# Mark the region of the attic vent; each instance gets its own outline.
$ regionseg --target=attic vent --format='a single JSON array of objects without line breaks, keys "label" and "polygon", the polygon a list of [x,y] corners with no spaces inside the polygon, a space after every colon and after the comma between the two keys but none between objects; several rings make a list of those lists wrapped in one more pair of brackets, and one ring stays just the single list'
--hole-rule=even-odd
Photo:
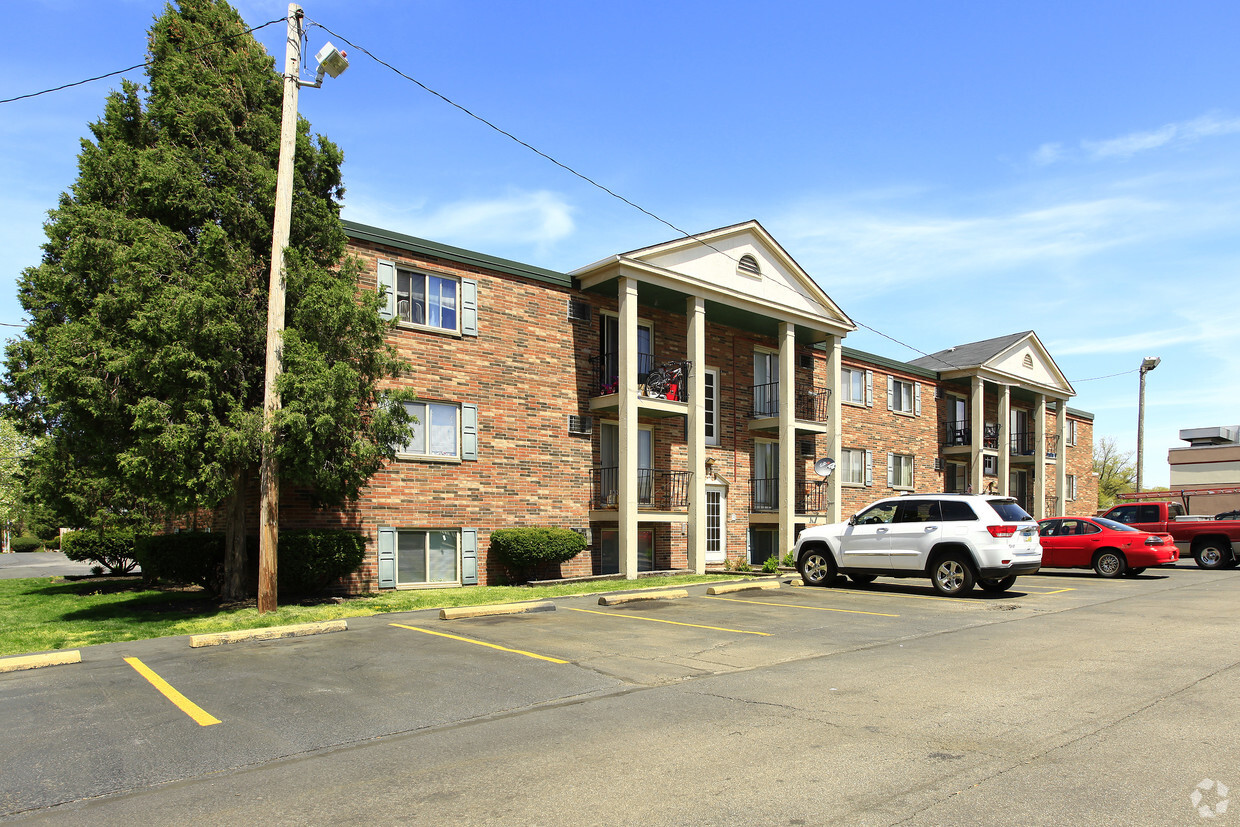
[{"label": "attic vent", "polygon": [[935,393],[934,398],[937,400],[944,398],[944,393],[942,387],[938,386],[935,386]]},{"label": "attic vent", "polygon": [[761,276],[761,271],[759,265],[756,259],[751,255],[746,254],[741,257],[738,263],[738,271],[744,274],[755,276]]},{"label": "attic vent", "polygon": [[1032,370],[1034,366],[1033,358],[1032,358],[1031,354],[1025,353],[1023,360],[1023,366],[1027,369]]},{"label": "attic vent", "polygon": [[583,321],[591,321],[592,306],[587,302],[573,298],[568,298],[568,319]]},{"label": "attic vent", "polygon": [[592,417],[586,416],[568,415],[568,432],[572,434],[579,434],[588,435],[592,433]]}]

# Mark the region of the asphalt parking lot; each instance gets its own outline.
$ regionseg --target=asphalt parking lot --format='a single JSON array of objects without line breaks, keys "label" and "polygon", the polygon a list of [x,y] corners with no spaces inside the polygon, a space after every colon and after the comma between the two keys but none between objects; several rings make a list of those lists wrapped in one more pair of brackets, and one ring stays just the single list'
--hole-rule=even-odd
[{"label": "asphalt parking lot", "polygon": [[81,664],[1,675],[0,817],[53,823],[220,823],[251,818],[283,823],[321,823],[357,819],[372,823],[696,823],[914,824],[1069,823],[1198,823],[1188,797],[1203,780],[1240,783],[1240,703],[1237,699],[1234,620],[1240,607],[1240,572],[1207,572],[1184,565],[1112,581],[1073,571],[1022,577],[1008,594],[942,599],[922,580],[880,580],[866,587],[806,588],[786,576],[778,589],[711,595],[697,585],[684,598],[599,606],[597,597],[557,599],[554,611],[447,621],[428,611],[350,620],[345,633],[195,649],[181,637],[83,648]]}]

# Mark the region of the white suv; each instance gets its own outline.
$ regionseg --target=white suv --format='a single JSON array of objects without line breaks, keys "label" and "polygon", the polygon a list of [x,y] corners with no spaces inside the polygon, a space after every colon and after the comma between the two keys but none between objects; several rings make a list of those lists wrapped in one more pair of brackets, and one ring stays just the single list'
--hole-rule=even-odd
[{"label": "white suv", "polygon": [[809,527],[800,534],[794,551],[798,569],[806,585],[828,585],[841,573],[859,583],[869,583],[879,576],[906,577],[929,577],[936,591],[947,596],[965,595],[977,583],[985,591],[999,593],[1010,589],[1018,575],[1033,574],[1040,568],[1042,555],[1037,522],[1010,497],[961,494],[920,494],[883,499],[862,510],[844,523]]}]

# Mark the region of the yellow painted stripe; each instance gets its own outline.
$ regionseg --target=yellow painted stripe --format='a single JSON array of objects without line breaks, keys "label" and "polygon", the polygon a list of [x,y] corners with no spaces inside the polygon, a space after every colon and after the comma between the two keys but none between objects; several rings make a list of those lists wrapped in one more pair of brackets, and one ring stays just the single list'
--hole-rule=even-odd
[{"label": "yellow painted stripe", "polygon": [[566,665],[569,661],[564,660],[520,650],[513,649],[485,642],[451,634],[429,630],[424,628],[392,623],[391,626],[409,630],[422,632],[427,634],[482,646],[506,652],[518,654],[532,658]]},{"label": "yellow painted stripe", "polygon": [[125,661],[174,704],[201,726],[208,726],[221,723],[221,721],[203,710],[188,699],[137,658],[126,656]]},{"label": "yellow painted stripe", "polygon": [[641,617],[636,615],[605,612],[568,607],[568,610],[625,619],[662,623],[695,628],[699,628],[724,632],[762,636],[770,636],[769,633],[741,630],[697,624],[685,623],[661,619]]},{"label": "yellow painted stripe", "polygon": [[1064,593],[1077,590],[1074,588],[1062,588],[1057,590],[1047,592],[1043,592],[1035,593],[1042,596],[1049,595]]},{"label": "yellow painted stripe", "polygon": [[758,601],[710,596],[704,599],[719,600],[757,605],[774,606],[784,608],[805,609],[823,611],[847,613],[887,617],[900,617],[895,614],[881,613],[825,607],[797,605],[793,604]]},{"label": "yellow painted stripe", "polygon": [[[894,597],[911,599],[934,600],[941,600],[956,603],[989,603],[990,601],[969,598],[947,597],[932,595],[916,595],[893,592],[871,591],[871,592],[842,589],[843,590],[832,590],[833,594],[846,595],[852,597]],[[816,589],[821,587],[811,587],[802,585],[797,588],[812,588]]]}]

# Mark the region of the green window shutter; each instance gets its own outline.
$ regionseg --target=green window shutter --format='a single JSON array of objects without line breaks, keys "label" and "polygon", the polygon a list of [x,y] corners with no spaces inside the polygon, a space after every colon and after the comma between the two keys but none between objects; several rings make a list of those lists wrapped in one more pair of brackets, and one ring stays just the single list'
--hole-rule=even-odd
[{"label": "green window shutter", "polygon": [[867,487],[873,485],[873,452],[870,450],[864,450],[864,460],[865,470],[864,483]]},{"label": "green window shutter", "polygon": [[921,383],[915,381],[914,386],[914,412],[915,416],[921,416]]},{"label": "green window shutter", "polygon": [[465,528],[461,530],[461,576],[463,585],[476,585],[478,581],[478,544],[477,529]]},{"label": "green window shutter", "polygon": [[395,575],[396,563],[395,559],[396,547],[396,532],[395,528],[382,527],[378,528],[378,576],[380,589],[395,588]]},{"label": "green window shutter", "polygon": [[463,278],[460,283],[461,289],[461,331],[462,335],[478,336],[478,314],[477,297],[478,289],[476,280]]},{"label": "green window shutter", "polygon": [[476,461],[478,457],[478,406],[474,404],[462,404],[462,434],[461,459]]},{"label": "green window shutter", "polygon": [[894,377],[889,375],[887,378],[887,410],[891,411],[894,410],[894,398],[895,390]]},{"label": "green window shutter", "polygon": [[380,309],[380,315],[384,318],[390,319],[395,316],[396,306],[396,269],[393,261],[379,260],[377,267],[377,277],[378,289],[385,299],[385,304]]},{"label": "green window shutter", "polygon": [[888,487],[893,487],[895,483],[894,464],[894,457],[893,453],[889,452],[887,454],[887,481]]},{"label": "green window shutter", "polygon": [[870,370],[865,370],[865,404],[868,408],[873,406],[873,372]]}]

